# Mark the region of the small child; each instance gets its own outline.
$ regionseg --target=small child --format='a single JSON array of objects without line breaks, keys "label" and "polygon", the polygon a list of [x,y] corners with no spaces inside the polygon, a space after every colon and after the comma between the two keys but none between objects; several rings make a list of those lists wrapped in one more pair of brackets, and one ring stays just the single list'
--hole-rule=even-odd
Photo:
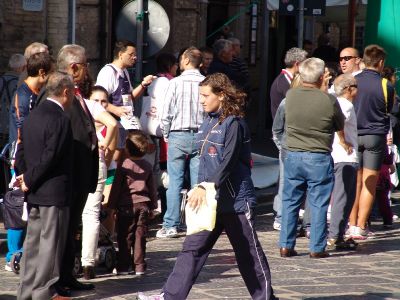
[{"label": "small child", "polygon": [[[117,274],[122,275],[129,274],[130,265],[137,275],[144,275],[146,268],[145,258],[146,240],[146,236],[149,218],[153,209],[157,208],[157,195],[155,183],[153,176],[151,164],[144,160],[143,156],[147,153],[148,141],[145,135],[139,131],[129,132],[126,142],[125,151],[117,168],[109,199],[109,207],[116,209],[116,224],[118,248]],[[133,260],[131,256],[131,249],[133,253]]]},{"label": "small child", "polygon": [[[393,224],[393,213],[391,209],[390,204],[389,194],[392,188],[392,186],[390,178],[390,174],[394,172],[393,154],[389,152],[389,148],[387,145],[384,153],[384,157],[377,183],[376,192],[375,198],[381,215],[383,220],[383,224],[384,228],[391,228]],[[388,145],[392,144],[391,143],[391,139],[388,139]]]}]

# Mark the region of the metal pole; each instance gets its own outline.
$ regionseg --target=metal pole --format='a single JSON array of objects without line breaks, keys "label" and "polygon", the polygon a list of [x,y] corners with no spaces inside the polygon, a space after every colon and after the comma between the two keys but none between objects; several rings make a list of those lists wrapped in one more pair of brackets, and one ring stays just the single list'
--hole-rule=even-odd
[{"label": "metal pole", "polygon": [[76,38],[76,0],[73,0],[72,3],[72,15],[71,38],[71,43],[74,44],[75,44]]},{"label": "metal pole", "polygon": [[137,61],[135,65],[136,72],[135,73],[135,79],[136,83],[140,83],[142,79],[142,72],[143,50],[143,29],[144,11],[143,0],[138,0],[137,3],[136,27],[137,31],[136,40],[136,47]]},{"label": "metal pole", "polygon": [[75,44],[75,40],[76,22],[76,0],[69,0],[68,3],[68,43],[73,44]]},{"label": "metal pole", "polygon": [[298,25],[298,48],[302,49],[303,47],[303,41],[304,23],[304,0],[299,0],[299,6]]},{"label": "metal pole", "polygon": [[258,114],[257,139],[261,139],[265,138],[266,120],[266,106],[270,102],[266,100],[269,99],[267,92],[268,69],[269,31],[269,19],[268,0],[265,0],[264,2],[262,14],[262,39],[261,65],[260,87],[259,91]]}]

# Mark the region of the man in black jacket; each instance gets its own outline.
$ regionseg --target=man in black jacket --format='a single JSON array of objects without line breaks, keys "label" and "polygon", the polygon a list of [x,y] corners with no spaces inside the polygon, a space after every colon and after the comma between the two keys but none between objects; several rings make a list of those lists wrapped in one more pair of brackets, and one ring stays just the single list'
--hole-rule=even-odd
[{"label": "man in black jacket", "polygon": [[72,164],[73,166],[73,199],[71,205],[70,218],[67,239],[66,249],[64,254],[60,280],[59,293],[65,296],[69,296],[68,290],[87,290],[95,288],[93,284],[84,284],[76,280],[73,273],[77,242],[75,238],[81,219],[83,210],[89,193],[95,192],[97,184],[98,174],[98,146],[95,128],[93,119],[89,111],[77,86],[85,80],[88,65],[86,59],[85,49],[78,45],[70,44],[72,45],[66,45],[60,49],[57,59],[57,67],[60,72],[67,73],[72,76],[75,87],[75,96],[71,106],[67,112],[71,122],[73,137],[74,159]]},{"label": "man in black jacket", "polygon": [[71,123],[64,110],[71,106],[74,95],[74,86],[70,76],[57,72],[50,76],[47,86],[48,98],[36,109],[26,119],[22,128],[22,141],[19,147],[16,162],[16,166],[20,174],[17,179],[25,193],[30,210],[28,222],[27,234],[24,244],[24,253],[21,265],[21,282],[18,292],[18,299],[66,299],[57,294],[56,285],[60,275],[60,267],[67,234],[72,185],[72,171],[73,151]]}]

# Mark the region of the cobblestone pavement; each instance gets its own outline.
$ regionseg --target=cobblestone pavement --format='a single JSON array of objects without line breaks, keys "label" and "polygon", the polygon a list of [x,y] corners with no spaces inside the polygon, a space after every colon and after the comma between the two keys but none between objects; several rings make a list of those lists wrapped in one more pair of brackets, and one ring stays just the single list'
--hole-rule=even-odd
[{"label": "cobblestone pavement", "polygon": [[[331,252],[331,257],[325,259],[311,260],[308,256],[308,239],[298,237],[296,249],[300,252],[298,257],[284,259],[279,257],[277,242],[279,236],[278,232],[272,230],[273,217],[271,211],[271,200],[262,204],[258,209],[257,228],[259,237],[270,264],[274,289],[279,299],[296,299],[351,300],[400,299],[400,222],[396,221],[393,230],[382,231],[380,222],[374,222],[372,228],[376,233],[376,238],[361,242],[356,252]],[[99,271],[100,275],[94,281],[96,288],[95,292],[77,293],[73,295],[77,299],[111,299],[115,300],[126,299],[135,299],[138,291],[153,294],[159,291],[173,267],[175,258],[181,247],[183,237],[175,239],[161,239],[150,238],[148,244],[148,272],[142,277],[133,275],[127,276],[117,276]],[[193,300],[220,299],[250,299],[235,263],[234,256],[226,236],[221,236],[201,273],[188,298]],[[18,280],[18,276],[4,270],[4,257],[0,261],[0,299],[15,299]],[[399,214],[400,203],[396,203],[394,209]]]}]

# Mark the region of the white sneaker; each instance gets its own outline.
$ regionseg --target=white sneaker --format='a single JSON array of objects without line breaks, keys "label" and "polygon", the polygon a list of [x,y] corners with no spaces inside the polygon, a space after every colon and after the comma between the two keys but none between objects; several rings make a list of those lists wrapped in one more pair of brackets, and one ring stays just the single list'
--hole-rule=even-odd
[{"label": "white sneaker", "polygon": [[174,227],[168,228],[162,227],[161,229],[157,231],[156,236],[158,238],[173,238],[178,237],[178,233],[176,228]]},{"label": "white sneaker", "polygon": [[346,229],[345,236],[346,238],[351,237],[352,237],[352,236],[355,231],[356,226],[350,225],[347,230]]},{"label": "white sneaker", "polygon": [[12,268],[11,267],[10,262],[6,262],[5,267],[4,269],[6,270],[4,271],[13,272]]},{"label": "white sneaker", "polygon": [[281,230],[281,224],[275,221],[274,221],[273,225],[273,229],[279,231]]},{"label": "white sneaker", "polygon": [[359,228],[361,227],[356,227],[352,235],[352,238],[355,240],[360,240],[371,239],[375,237],[375,234],[366,227],[365,229]]},{"label": "white sneaker", "polygon": [[164,300],[163,293],[159,295],[153,295],[147,296],[140,292],[139,291],[137,298],[139,300]]},{"label": "white sneaker", "polygon": [[399,216],[397,215],[393,215],[392,220],[395,221],[399,219]]}]

